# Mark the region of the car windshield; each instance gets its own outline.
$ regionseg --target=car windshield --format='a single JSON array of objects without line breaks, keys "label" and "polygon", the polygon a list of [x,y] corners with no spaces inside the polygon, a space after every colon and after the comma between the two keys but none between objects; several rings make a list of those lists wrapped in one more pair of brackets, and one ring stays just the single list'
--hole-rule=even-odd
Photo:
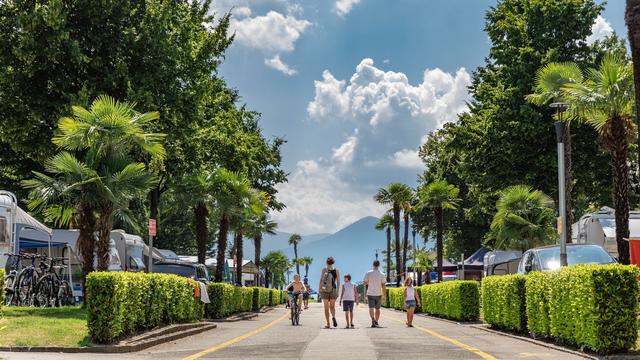
[{"label": "car windshield", "polygon": [[[568,265],[585,264],[608,264],[616,262],[605,250],[597,246],[567,246],[567,261]],[[537,250],[541,264],[542,270],[554,270],[560,268],[560,251],[559,247],[553,247]]]},{"label": "car windshield", "polygon": [[161,273],[174,274],[186,277],[194,278],[196,273],[195,268],[191,266],[189,266],[178,264],[153,264],[153,272]]}]

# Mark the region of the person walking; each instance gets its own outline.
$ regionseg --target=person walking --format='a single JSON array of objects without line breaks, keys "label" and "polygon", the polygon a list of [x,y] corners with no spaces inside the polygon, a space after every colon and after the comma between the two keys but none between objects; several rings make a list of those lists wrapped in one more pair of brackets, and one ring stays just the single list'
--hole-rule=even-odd
[{"label": "person walking", "polygon": [[373,263],[373,269],[369,271],[365,274],[364,281],[365,285],[367,288],[366,292],[369,309],[369,313],[372,321],[371,327],[379,327],[380,309],[382,301],[384,301],[386,297],[386,287],[385,285],[386,277],[379,269],[380,262],[376,259]]},{"label": "person walking", "polygon": [[413,327],[412,323],[416,306],[420,306],[420,297],[416,296],[416,292],[413,286],[413,279],[410,277],[406,277],[404,284],[405,288],[404,289],[404,302],[406,310],[407,317],[407,321],[406,323],[408,327]]},{"label": "person walking", "polygon": [[357,290],[355,285],[351,281],[351,274],[344,275],[344,283],[342,286],[342,291],[340,297],[340,303],[343,307],[343,311],[345,312],[346,325],[346,329],[354,328],[353,317],[354,303],[357,307],[358,303]]},{"label": "person walking", "polygon": [[320,292],[320,296],[322,299],[324,307],[324,312],[326,323],[325,327],[326,329],[330,328],[330,320],[329,315],[331,314],[332,323],[334,327],[337,327],[337,322],[335,318],[335,303],[338,296],[338,290],[340,286],[340,278],[339,271],[334,266],[335,261],[332,256],[326,259],[326,267],[322,269],[320,277],[320,283],[318,288]]}]

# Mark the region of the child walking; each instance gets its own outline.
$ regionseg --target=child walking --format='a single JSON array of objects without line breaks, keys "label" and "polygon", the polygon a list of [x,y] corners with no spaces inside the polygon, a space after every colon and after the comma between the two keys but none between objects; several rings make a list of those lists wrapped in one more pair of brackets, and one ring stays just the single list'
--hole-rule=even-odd
[{"label": "child walking", "polygon": [[344,284],[342,285],[342,289],[340,299],[340,303],[342,303],[343,309],[345,313],[346,323],[347,323],[346,328],[354,328],[353,320],[353,316],[354,304],[357,305],[358,303],[358,299],[356,287],[351,281],[351,274],[344,275]]},{"label": "child walking", "polygon": [[404,300],[405,306],[407,313],[407,321],[406,323],[408,327],[413,327],[412,323],[416,306],[416,305],[420,305],[420,298],[416,294],[415,288],[413,286],[413,281],[411,277],[406,277],[404,284],[405,287],[404,292]]}]

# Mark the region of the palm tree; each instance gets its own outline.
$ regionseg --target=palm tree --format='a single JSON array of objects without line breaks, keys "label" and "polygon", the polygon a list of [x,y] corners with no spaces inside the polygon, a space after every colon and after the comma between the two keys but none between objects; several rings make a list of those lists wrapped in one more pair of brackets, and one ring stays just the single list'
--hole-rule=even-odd
[{"label": "palm tree", "polygon": [[460,201],[458,197],[459,193],[459,189],[443,180],[424,185],[418,189],[418,208],[423,208],[430,209],[433,213],[436,220],[436,243],[438,274],[438,281],[442,283],[443,251],[444,217],[444,210],[456,210]]},{"label": "palm tree", "polygon": [[390,183],[387,188],[380,188],[374,198],[374,200],[383,205],[390,205],[393,217],[393,224],[395,236],[395,245],[396,251],[395,255],[396,259],[396,285],[400,286],[403,265],[401,261],[400,226],[400,219],[401,207],[407,197],[411,197],[411,190],[407,185],[399,183]]},{"label": "palm tree", "polygon": [[500,197],[496,204],[496,213],[491,224],[488,239],[494,249],[516,249],[524,251],[534,247],[553,243],[555,235],[553,224],[555,217],[554,201],[542,192],[523,185],[515,185],[507,188],[500,192]]},{"label": "palm tree", "polygon": [[196,243],[198,263],[204,264],[207,252],[207,241],[209,233],[208,220],[210,213],[209,204],[212,202],[211,195],[213,183],[213,173],[204,169],[200,169],[187,174],[176,185],[176,192],[181,203],[185,204],[191,207],[194,217],[194,223],[196,231]]},{"label": "palm tree", "polygon": [[[256,217],[252,223],[249,227],[247,231],[247,235],[253,239],[254,247],[255,260],[255,264],[258,270],[258,274],[260,274],[261,266],[261,247],[263,238],[263,234],[275,235],[278,224],[267,217],[267,214],[263,214],[262,216]],[[260,284],[259,280],[256,284]]]},{"label": "palm tree", "polygon": [[215,274],[215,281],[220,282],[224,281],[224,274],[225,256],[227,248],[227,239],[232,219],[245,211],[247,207],[257,213],[264,207],[260,201],[256,201],[256,197],[247,177],[240,173],[230,171],[224,168],[220,168],[214,173],[213,182],[213,188],[214,206],[218,214],[219,220],[218,239],[217,260]]},{"label": "palm tree", "polygon": [[391,258],[390,259],[391,249],[391,229],[393,226],[393,217],[389,213],[385,213],[379,220],[375,227],[376,230],[386,230],[386,238],[387,242],[386,243],[387,247],[386,252],[386,262],[387,268],[386,277],[386,281],[390,282]]},{"label": "palm tree", "polygon": [[312,263],[314,258],[307,256],[300,259],[302,259],[305,270],[305,274],[304,278],[308,278],[308,275],[309,267]]},{"label": "palm tree", "polygon": [[293,246],[294,252],[294,261],[296,268],[296,273],[300,275],[300,272],[298,260],[298,253],[297,248],[298,244],[302,241],[302,237],[299,234],[295,233],[290,236],[288,243],[289,245]]},{"label": "palm tree", "polygon": [[[636,126],[640,133],[640,0],[626,0],[625,20],[627,25],[629,42],[633,65],[633,69],[635,89]],[[637,168],[640,176],[640,161]],[[638,155],[640,155],[640,146],[638,149]]]},{"label": "palm tree", "polygon": [[412,203],[414,199],[413,191],[410,187],[405,185],[406,189],[402,192],[403,196],[401,200],[401,206],[403,213],[404,231],[402,251],[402,266],[404,272],[407,268],[407,255],[409,243],[409,232],[410,216],[413,211]]},{"label": "palm tree", "polygon": [[245,204],[243,204],[238,214],[232,218],[232,227],[235,232],[235,239],[234,243],[236,263],[236,279],[238,284],[242,284],[242,267],[244,251],[243,253],[244,246],[243,242],[246,230],[251,228],[253,222],[264,215],[264,209],[268,201],[265,193],[252,190],[249,195]]},{"label": "palm tree", "polygon": [[628,145],[635,137],[633,120],[634,112],[635,95],[633,83],[633,72],[631,63],[624,59],[613,55],[607,55],[603,59],[598,68],[589,69],[576,79],[561,86],[561,95],[569,104],[568,112],[576,120],[584,121],[593,127],[599,134],[602,146],[612,156],[613,190],[613,199],[615,211],[616,227],[616,238],[620,263],[629,264],[629,244],[624,239],[629,237],[629,186]]},{"label": "palm tree", "polygon": [[[582,77],[579,67],[573,63],[549,63],[538,70],[534,89],[534,93],[527,96],[527,100],[536,105],[542,106],[552,101],[558,103],[566,103],[567,99],[563,97],[562,87],[569,83],[574,82]],[[573,186],[572,177],[572,156],[570,127],[571,117],[565,117],[565,128],[563,141],[565,145],[564,149],[565,178],[566,224],[573,224],[572,199],[571,194]],[[564,240],[567,244],[572,242],[572,230],[571,226],[567,226],[566,237]]]},{"label": "palm tree", "polygon": [[[155,112],[141,114],[135,111],[133,105],[117,101],[107,96],[102,96],[93,101],[89,109],[78,106],[72,107],[73,116],[60,119],[57,132],[52,141],[64,152],[51,158],[47,166],[49,171],[54,174],[54,178],[48,178],[45,174],[35,173],[34,179],[23,184],[32,190],[32,208],[49,209],[49,216],[66,216],[68,220],[76,210],[86,211],[84,215],[77,218],[88,222],[77,226],[89,231],[90,223],[94,223],[92,230],[98,232],[97,256],[99,270],[106,270],[108,266],[108,252],[113,218],[118,217],[127,222],[132,222],[127,210],[129,201],[152,187],[156,178],[148,172],[145,164],[134,162],[132,156],[135,151],[149,155],[151,160],[156,163],[164,159],[165,153],[162,143],[163,134],[146,133],[145,128],[160,116]],[[78,198],[79,202],[72,201],[76,189],[93,198],[89,204]],[[83,239],[89,242],[93,235],[83,234]],[[93,211],[97,218],[93,219],[88,213]],[[87,243],[86,256],[90,250]],[[88,271],[90,265],[85,265]],[[56,188],[50,188],[55,184]]]},{"label": "palm tree", "polygon": [[415,249],[414,251],[416,252],[415,257],[416,261],[414,265],[414,268],[418,274],[417,281],[417,286],[422,286],[422,274],[423,272],[427,273],[426,282],[427,283],[431,282],[430,281],[429,271],[433,268],[433,258],[430,252],[423,249]]},{"label": "palm tree", "polygon": [[282,286],[285,282],[284,278],[284,274],[287,270],[289,266],[289,261],[287,257],[280,251],[270,251],[262,260],[263,265],[265,273],[265,287],[273,287]]}]

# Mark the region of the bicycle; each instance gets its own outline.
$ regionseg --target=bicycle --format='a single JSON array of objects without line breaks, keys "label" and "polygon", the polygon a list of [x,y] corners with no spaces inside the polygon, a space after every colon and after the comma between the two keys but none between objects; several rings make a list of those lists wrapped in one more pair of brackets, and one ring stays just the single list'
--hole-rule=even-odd
[{"label": "bicycle", "polygon": [[[40,266],[42,270],[43,274],[38,280],[34,289],[34,300],[33,305],[40,307],[58,307],[72,304],[72,292],[71,287],[67,280],[61,278],[62,270],[67,267],[64,264],[65,258],[49,258],[47,263],[43,261]],[[55,264],[60,262],[60,266]]]},{"label": "bicycle", "polygon": [[8,306],[18,305],[16,293],[16,279],[18,275],[18,270],[20,266],[20,263],[22,256],[19,254],[6,253],[3,255],[8,256],[8,262],[10,271],[5,277],[5,305]]},{"label": "bicycle", "polygon": [[292,325],[294,326],[299,325],[299,320],[301,309],[298,301],[301,294],[300,292],[295,293],[289,292],[290,298],[291,317]]},{"label": "bicycle", "polygon": [[28,254],[24,254],[21,258],[29,259],[31,260],[31,264],[25,267],[20,271],[16,281],[18,300],[18,304],[22,306],[33,306],[33,301],[34,287],[37,281],[39,275],[36,269],[35,261],[38,257],[42,260],[46,259],[46,257],[42,255]]}]

